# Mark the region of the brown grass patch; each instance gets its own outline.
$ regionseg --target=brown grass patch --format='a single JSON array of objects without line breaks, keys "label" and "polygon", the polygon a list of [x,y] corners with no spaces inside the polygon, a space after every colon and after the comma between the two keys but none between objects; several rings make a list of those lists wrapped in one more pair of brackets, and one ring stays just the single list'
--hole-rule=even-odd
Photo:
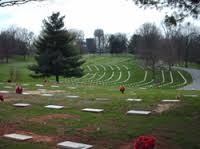
[{"label": "brown grass patch", "polygon": [[35,122],[42,123],[46,122],[50,120],[57,119],[76,119],[80,117],[76,115],[64,114],[52,114],[50,115],[46,115],[38,117],[35,117],[28,120],[31,122]]}]

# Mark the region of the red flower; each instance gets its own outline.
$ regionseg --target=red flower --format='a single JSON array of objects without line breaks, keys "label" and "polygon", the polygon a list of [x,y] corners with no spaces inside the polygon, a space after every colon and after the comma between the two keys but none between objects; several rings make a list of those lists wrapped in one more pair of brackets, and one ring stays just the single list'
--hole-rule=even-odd
[{"label": "red flower", "polygon": [[137,138],[135,142],[134,140],[134,149],[154,149],[156,142],[156,138],[153,136],[141,136]]},{"label": "red flower", "polygon": [[4,100],[4,98],[3,94],[0,94],[0,99],[3,103]]},{"label": "red flower", "polygon": [[24,89],[20,86],[17,86],[16,89],[16,93],[18,94],[22,94],[23,90]]}]

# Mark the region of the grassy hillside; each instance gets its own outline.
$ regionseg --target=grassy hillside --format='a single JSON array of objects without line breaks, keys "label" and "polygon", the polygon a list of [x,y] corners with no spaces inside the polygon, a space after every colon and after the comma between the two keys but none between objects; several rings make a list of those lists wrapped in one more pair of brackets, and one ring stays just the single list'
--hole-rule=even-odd
[{"label": "grassy hillside", "polygon": [[[43,79],[34,79],[29,76],[30,72],[26,67],[35,62],[31,60],[25,62],[18,59],[13,60],[8,64],[0,64],[0,91],[11,91],[7,94],[4,94],[5,98],[5,102],[0,102],[0,136],[9,133],[21,133],[34,136],[33,139],[27,142],[19,142],[10,140],[0,137],[0,148],[7,149],[23,149],[27,148],[34,149],[55,149],[58,142],[66,141],[66,140],[85,143],[94,145],[94,149],[133,149],[133,140],[140,135],[147,135],[151,134],[157,137],[157,144],[156,149],[200,149],[200,117],[200,99],[199,101],[200,91],[178,91],[173,88],[182,86],[190,82],[191,78],[187,73],[173,69],[171,73],[166,70],[157,71],[157,77],[163,82],[159,85],[152,81],[151,76],[151,72],[140,67],[135,57],[123,55],[119,56],[102,55],[104,56],[90,55],[85,57],[87,61],[84,65],[86,75],[81,78],[61,79],[62,83],[56,85],[53,77],[49,78],[50,82],[44,83]],[[19,95],[15,94],[15,83],[5,83],[9,76],[10,67],[14,67],[20,75],[20,82],[23,86],[25,92],[32,93],[29,95]],[[160,105],[165,107],[170,105],[162,103],[162,99],[175,99],[179,94],[181,102],[176,104],[171,103],[169,109],[166,109],[161,113],[155,111],[160,109]],[[129,110],[149,110],[153,112],[150,116],[130,115],[125,114]],[[101,108],[105,111],[99,114],[82,112],[82,108]],[[52,110],[43,107],[50,104],[63,105],[65,109],[57,110]],[[11,105],[15,103],[28,103],[32,106],[25,108],[17,108]],[[127,85],[125,94],[121,94],[117,88],[122,84]],[[126,100],[129,98],[139,98],[144,99],[140,102],[131,102]],[[183,78],[180,77],[180,72],[187,79],[187,83],[184,84]],[[75,99],[66,96],[69,95],[75,95],[80,97]],[[51,97],[46,97],[42,95],[45,93],[54,95]],[[36,84],[43,84],[43,87],[37,87]],[[185,96],[185,95],[197,95],[193,97]],[[143,88],[149,88],[145,91]]]},{"label": "grassy hillside", "polygon": [[[86,74],[81,78],[62,78],[61,81],[62,83],[66,83],[70,85],[79,86],[115,86],[124,85],[128,87],[145,88],[178,88],[188,84],[191,82],[191,78],[189,74],[183,71],[179,70],[174,70],[171,72],[165,69],[157,70],[156,75],[156,80],[152,80],[152,74],[151,70],[145,69],[140,67],[141,63],[131,55],[117,55],[113,56],[109,55],[87,55],[83,57],[87,60],[83,67]],[[31,72],[26,68],[35,62],[31,59],[25,62],[18,59],[16,59],[8,64],[0,64],[1,71],[0,74],[0,81],[4,82],[10,78],[10,74],[12,70],[16,71],[18,75],[18,82],[27,82],[31,83],[40,82],[45,79],[34,79],[30,77]],[[48,79],[53,83],[55,79],[52,77]]]}]

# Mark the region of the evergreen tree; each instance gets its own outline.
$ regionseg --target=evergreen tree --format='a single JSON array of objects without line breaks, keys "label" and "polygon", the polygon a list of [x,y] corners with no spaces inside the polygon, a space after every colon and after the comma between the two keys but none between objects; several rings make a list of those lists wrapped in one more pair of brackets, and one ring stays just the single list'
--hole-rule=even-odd
[{"label": "evergreen tree", "polygon": [[34,71],[36,76],[55,76],[56,78],[57,83],[59,83],[59,76],[70,77],[74,76],[79,77],[83,75],[83,71],[81,68],[81,66],[84,62],[81,57],[78,49],[75,48],[74,43],[74,39],[72,35],[64,28],[64,24],[63,19],[64,21],[65,16],[60,16],[59,12],[55,13],[53,13],[48,19],[43,21],[44,26],[42,31],[38,39],[35,43],[35,46],[37,50],[35,59],[36,59],[37,64],[30,67],[31,70]]}]

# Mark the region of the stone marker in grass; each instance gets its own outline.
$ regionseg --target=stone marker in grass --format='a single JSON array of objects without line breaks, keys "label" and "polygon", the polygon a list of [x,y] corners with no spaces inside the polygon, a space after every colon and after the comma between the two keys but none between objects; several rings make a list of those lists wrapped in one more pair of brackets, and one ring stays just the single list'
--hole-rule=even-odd
[{"label": "stone marker in grass", "polygon": [[22,95],[31,95],[31,93],[25,92],[23,92]]},{"label": "stone marker in grass", "polygon": [[31,105],[27,103],[15,103],[17,104],[13,104],[13,106],[18,107],[27,107]]},{"label": "stone marker in grass", "polygon": [[64,107],[65,106],[53,105],[49,105],[45,106],[45,108],[54,109],[63,109]]},{"label": "stone marker in grass", "polygon": [[130,98],[126,100],[129,101],[134,101],[139,102],[143,100],[141,99],[133,99]]},{"label": "stone marker in grass", "polygon": [[63,149],[89,149],[93,147],[92,145],[91,145],[80,143],[68,141],[66,141],[64,142],[58,143],[57,146],[58,148]]},{"label": "stone marker in grass", "polygon": [[135,110],[131,110],[126,113],[132,115],[134,114],[143,115],[147,115],[151,114],[151,111],[145,111]]},{"label": "stone marker in grass", "polygon": [[38,87],[43,87],[45,85],[39,84],[34,85]]},{"label": "stone marker in grass", "polygon": [[180,102],[180,100],[162,100],[162,102]]},{"label": "stone marker in grass", "polygon": [[198,97],[198,95],[184,95],[184,97]]},{"label": "stone marker in grass", "polygon": [[11,134],[5,134],[3,137],[15,140],[21,141],[25,141],[33,138],[31,137],[33,136],[24,135],[20,134],[16,134],[15,133]]},{"label": "stone marker in grass", "polygon": [[25,83],[23,84],[21,85],[23,86],[28,86],[30,85]]},{"label": "stone marker in grass", "polygon": [[55,85],[51,85],[52,88],[59,88],[59,86]]},{"label": "stone marker in grass", "polygon": [[70,89],[76,89],[76,87],[67,87]]},{"label": "stone marker in grass", "polygon": [[79,96],[72,95],[68,95],[67,98],[79,98]]},{"label": "stone marker in grass", "polygon": [[41,94],[41,96],[52,97],[54,95],[52,94]]},{"label": "stone marker in grass", "polygon": [[9,89],[13,88],[14,87],[8,86],[4,86],[4,88]]},{"label": "stone marker in grass", "polygon": [[8,91],[0,91],[0,93],[5,93],[6,94],[10,92]]},{"label": "stone marker in grass", "polygon": [[89,112],[99,113],[104,111],[104,109],[98,109],[88,108],[84,108],[86,109],[82,109],[82,111]]}]

